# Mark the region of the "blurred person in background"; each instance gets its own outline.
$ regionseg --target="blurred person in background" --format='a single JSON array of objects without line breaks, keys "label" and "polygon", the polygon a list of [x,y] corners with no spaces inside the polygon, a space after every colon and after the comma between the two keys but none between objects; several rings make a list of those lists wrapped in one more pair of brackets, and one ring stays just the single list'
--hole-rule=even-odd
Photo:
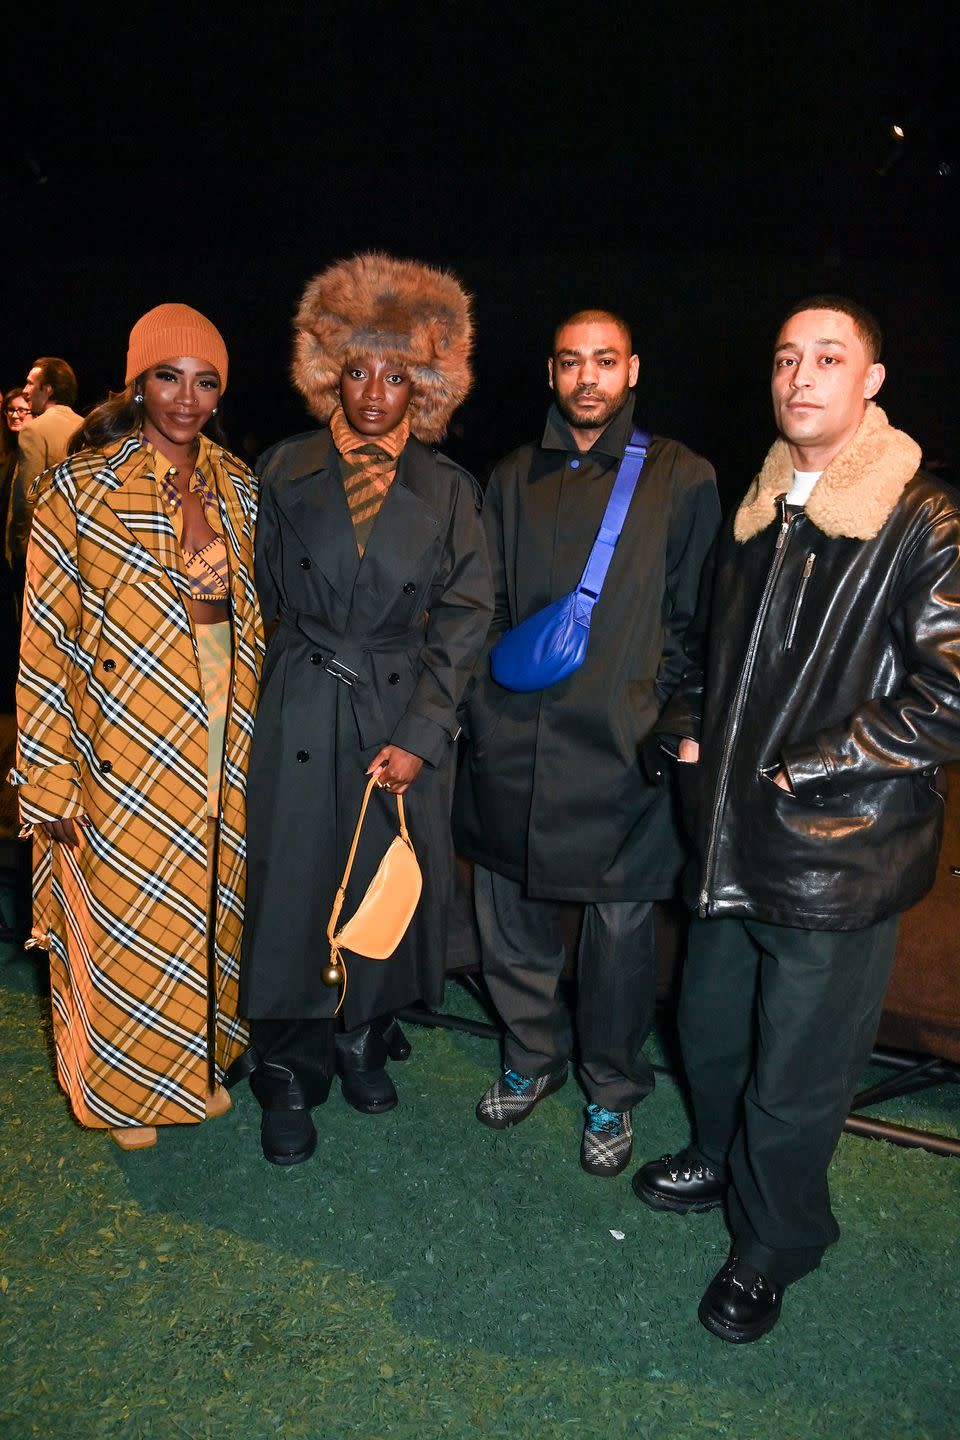
[{"label": "blurred person in background", "polygon": [[32,411],[33,422],[21,430],[18,462],[12,481],[5,511],[5,549],[13,570],[18,594],[23,594],[24,566],[31,516],[30,485],[39,474],[65,459],[71,439],[82,424],[82,416],[73,408],[77,401],[77,378],[71,366],[61,358],[48,356],[37,359],[30,368],[22,389],[22,395]]},{"label": "blurred person in background", "polygon": [[[0,712],[6,713],[12,711],[18,651],[19,619],[19,601],[11,559],[5,548],[0,560]],[[19,458],[19,442],[22,431],[33,419],[32,409],[20,386],[7,391],[3,397],[0,427],[0,515],[7,517],[12,484]]]}]

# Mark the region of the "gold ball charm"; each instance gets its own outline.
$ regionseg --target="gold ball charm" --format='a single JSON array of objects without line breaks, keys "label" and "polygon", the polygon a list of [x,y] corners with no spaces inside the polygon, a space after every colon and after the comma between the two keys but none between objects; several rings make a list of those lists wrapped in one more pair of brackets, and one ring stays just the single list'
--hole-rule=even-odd
[{"label": "gold ball charm", "polygon": [[333,987],[341,985],[343,980],[343,972],[337,964],[331,963],[322,970],[322,982],[328,986]]}]

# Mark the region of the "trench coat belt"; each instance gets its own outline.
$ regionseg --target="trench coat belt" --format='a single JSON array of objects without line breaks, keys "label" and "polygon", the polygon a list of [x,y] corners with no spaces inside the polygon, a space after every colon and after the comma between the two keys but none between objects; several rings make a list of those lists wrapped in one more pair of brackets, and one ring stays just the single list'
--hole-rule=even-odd
[{"label": "trench coat belt", "polygon": [[389,738],[393,726],[386,721],[374,676],[372,656],[376,654],[415,655],[423,645],[423,627],[397,627],[360,635],[343,635],[326,626],[314,616],[281,608],[279,616],[280,624],[295,629],[317,647],[323,658],[323,670],[350,688],[350,698],[363,746],[378,744]]}]

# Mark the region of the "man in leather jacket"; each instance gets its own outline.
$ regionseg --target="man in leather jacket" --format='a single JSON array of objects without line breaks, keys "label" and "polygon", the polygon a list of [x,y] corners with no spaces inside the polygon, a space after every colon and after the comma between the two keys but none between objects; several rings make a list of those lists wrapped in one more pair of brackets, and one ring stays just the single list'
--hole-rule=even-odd
[{"label": "man in leather jacket", "polygon": [[869,312],[839,296],[817,296],[792,308],[777,337],[772,374],[773,409],[781,437],[716,545],[713,574],[690,638],[692,663],[658,728],[678,739],[678,771],[694,839],[688,898],[694,907],[678,1022],[695,1117],[695,1144],[641,1167],[633,1189],[650,1207],[684,1213],[727,1205],[733,1251],[701,1300],[699,1318],[710,1331],[731,1342],[753,1341],[777,1323],[784,1287],[815,1268],[840,1233],[830,1207],[826,1172],[875,1037],[892,962],[899,916],[933,885],[944,811],[937,768],[960,757],[960,495],[922,473],[920,448],[872,402],[884,379],[878,326]]}]

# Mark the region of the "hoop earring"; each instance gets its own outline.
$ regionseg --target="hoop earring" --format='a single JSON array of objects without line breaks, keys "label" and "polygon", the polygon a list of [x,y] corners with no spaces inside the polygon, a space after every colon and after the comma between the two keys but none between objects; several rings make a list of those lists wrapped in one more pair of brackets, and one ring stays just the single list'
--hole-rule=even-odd
[{"label": "hoop earring", "polygon": [[143,395],[140,393],[136,393],[134,398],[136,404],[143,405]]}]

